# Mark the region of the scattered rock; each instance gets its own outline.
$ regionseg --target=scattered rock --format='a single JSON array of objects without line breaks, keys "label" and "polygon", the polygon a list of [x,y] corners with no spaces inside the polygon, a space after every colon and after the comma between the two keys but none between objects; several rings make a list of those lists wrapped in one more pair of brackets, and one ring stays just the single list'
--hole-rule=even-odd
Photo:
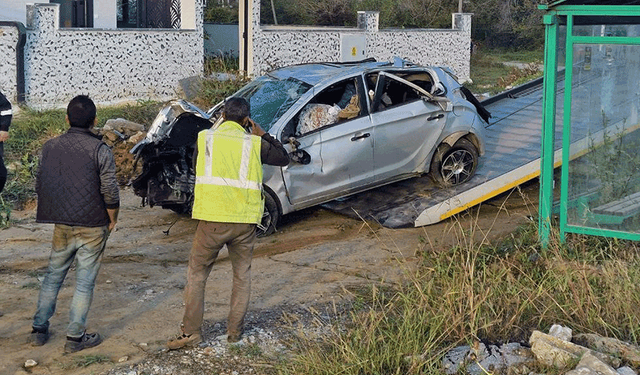
[{"label": "scattered rock", "polygon": [[133,135],[126,140],[126,143],[133,145],[137,144],[139,142],[146,137],[146,132],[142,131],[139,132]]},{"label": "scattered rock", "polygon": [[125,138],[120,135],[122,134],[119,134],[113,131],[108,131],[103,134],[103,140],[109,145],[113,146],[116,142],[120,140],[124,140]]},{"label": "scattered rock", "polygon": [[637,375],[636,371],[627,366],[623,366],[625,367],[618,368],[616,371],[618,374],[623,375]]},{"label": "scattered rock", "polygon": [[105,130],[114,130],[122,134],[127,137],[129,137],[139,132],[145,132],[145,126],[122,118],[118,118],[116,119],[111,119],[107,120],[103,128]]},{"label": "scattered rock", "polygon": [[577,366],[574,370],[569,371],[564,375],[620,375],[612,367],[603,362],[590,352],[585,352]]},{"label": "scattered rock", "polygon": [[571,341],[572,337],[572,332],[571,328],[565,327],[557,324],[553,324],[549,331],[549,335],[555,337],[564,341]]},{"label": "scattered rock", "polygon": [[24,367],[27,369],[32,368],[38,365],[38,364],[35,360],[31,359],[29,359],[25,362]]},{"label": "scattered rock", "polygon": [[612,338],[604,337],[594,334],[579,334],[574,337],[574,342],[594,350],[614,356],[619,357],[636,367],[640,367],[640,348],[634,345]]},{"label": "scattered rock", "polygon": [[539,331],[533,331],[529,341],[533,352],[538,361],[548,366],[553,366],[559,368],[564,368],[577,361],[587,352],[595,356],[602,361],[613,367],[620,367],[620,359],[612,357],[602,353],[592,351],[585,347],[571,343],[543,333]]},{"label": "scattered rock", "polygon": [[125,362],[129,360],[129,357],[128,356],[124,356],[120,358],[119,357],[118,362],[121,363]]},{"label": "scattered rock", "polygon": [[454,374],[459,373],[460,369],[464,368],[466,373],[473,375],[481,375],[487,372],[492,373],[514,373],[519,368],[536,361],[531,350],[517,343],[508,343],[501,346],[491,345],[487,346],[482,343],[477,343],[474,348],[467,346],[463,346],[455,348],[448,353],[443,360],[443,366],[447,374]]}]

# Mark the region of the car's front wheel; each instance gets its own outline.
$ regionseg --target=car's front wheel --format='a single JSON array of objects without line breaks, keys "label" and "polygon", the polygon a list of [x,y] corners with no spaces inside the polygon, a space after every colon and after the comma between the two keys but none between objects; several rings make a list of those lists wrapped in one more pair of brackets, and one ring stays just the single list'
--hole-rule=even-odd
[{"label": "car's front wheel", "polygon": [[269,189],[265,187],[264,191],[265,201],[265,206],[261,224],[258,225],[257,230],[257,237],[264,237],[269,235],[275,232],[277,223],[278,223],[281,215],[280,210],[278,203],[277,198],[273,192]]},{"label": "car's front wheel", "polygon": [[473,143],[465,138],[460,138],[452,147],[444,143],[439,146],[435,153],[430,166],[430,177],[440,186],[445,187],[449,187],[461,184],[467,181],[472,177],[476,170],[478,162],[478,151]]}]

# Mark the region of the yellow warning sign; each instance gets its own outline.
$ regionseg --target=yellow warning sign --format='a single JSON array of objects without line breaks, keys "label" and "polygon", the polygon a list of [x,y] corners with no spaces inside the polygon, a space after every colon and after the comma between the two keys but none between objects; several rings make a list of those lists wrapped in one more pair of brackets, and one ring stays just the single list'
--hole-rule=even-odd
[{"label": "yellow warning sign", "polygon": [[356,47],[352,47],[351,50],[351,55],[355,57],[357,54],[357,49]]}]

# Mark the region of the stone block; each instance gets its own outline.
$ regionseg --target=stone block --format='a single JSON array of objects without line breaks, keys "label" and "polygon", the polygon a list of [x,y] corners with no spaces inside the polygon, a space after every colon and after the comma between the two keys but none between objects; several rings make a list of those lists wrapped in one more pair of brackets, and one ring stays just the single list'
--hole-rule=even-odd
[{"label": "stone block", "polygon": [[633,366],[640,367],[640,348],[634,345],[612,338],[605,337],[594,334],[579,334],[574,337],[573,341],[578,344],[600,352],[621,358]]},{"label": "stone block", "polygon": [[575,369],[568,372],[564,375],[620,375],[613,368],[605,363],[589,352],[585,352]]},{"label": "stone block", "polygon": [[560,339],[564,341],[571,341],[572,337],[572,332],[571,328],[565,327],[557,324],[553,324],[549,331],[549,335],[553,336]]},{"label": "stone block", "polygon": [[620,360],[601,353],[595,352],[585,347],[559,339],[553,336],[545,334],[539,331],[533,331],[529,341],[531,349],[538,361],[548,366],[553,366],[559,368],[564,368],[576,362],[587,352],[597,357],[597,358],[613,367],[618,367],[620,364]]}]

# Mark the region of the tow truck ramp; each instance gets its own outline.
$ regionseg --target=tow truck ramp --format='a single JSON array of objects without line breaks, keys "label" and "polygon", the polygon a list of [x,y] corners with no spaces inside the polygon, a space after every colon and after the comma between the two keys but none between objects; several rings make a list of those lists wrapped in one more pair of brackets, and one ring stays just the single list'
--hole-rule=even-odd
[{"label": "tow truck ramp", "polygon": [[[542,80],[538,79],[481,102],[492,115],[485,132],[486,137],[485,154],[479,158],[479,165],[473,178],[467,182],[456,187],[443,189],[436,186],[427,175],[402,181],[357,194],[344,199],[326,203],[322,207],[356,218],[372,219],[386,227],[394,228],[430,225],[441,221],[498,195],[539,176],[540,172],[540,163],[542,120]],[[622,124],[614,124],[594,134],[579,128],[573,129],[571,149],[572,158],[582,155],[595,144],[600,143],[606,134],[618,134],[635,130],[637,127],[623,129]],[[562,126],[556,126],[556,135],[554,163],[557,168],[561,162],[561,145]],[[556,124],[562,124],[562,110],[556,112]],[[559,90],[557,99],[561,100],[563,91]]]}]

